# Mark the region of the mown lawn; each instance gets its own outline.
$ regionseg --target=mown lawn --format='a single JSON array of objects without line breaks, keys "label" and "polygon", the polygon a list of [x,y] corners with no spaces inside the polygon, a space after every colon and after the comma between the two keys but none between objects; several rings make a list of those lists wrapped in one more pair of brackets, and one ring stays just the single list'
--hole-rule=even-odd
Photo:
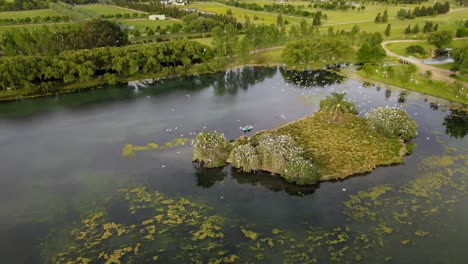
[{"label": "mown lawn", "polygon": [[36,17],[57,16],[62,16],[62,14],[51,9],[41,9],[37,10],[19,11],[0,12],[0,19],[16,19],[29,17],[31,18]]}]

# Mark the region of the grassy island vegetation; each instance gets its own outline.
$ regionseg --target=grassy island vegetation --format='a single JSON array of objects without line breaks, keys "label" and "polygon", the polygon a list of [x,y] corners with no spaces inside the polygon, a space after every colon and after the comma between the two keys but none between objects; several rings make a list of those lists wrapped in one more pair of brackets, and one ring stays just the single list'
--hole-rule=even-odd
[{"label": "grassy island vegetation", "polygon": [[407,145],[416,135],[416,124],[403,109],[395,108],[378,108],[369,113],[366,119],[356,115],[356,107],[351,103],[344,100],[344,94],[334,93],[320,102],[321,110],[312,115],[290,123],[279,128],[268,131],[262,131],[249,138],[244,136],[230,143],[219,133],[212,134],[206,131],[199,134],[195,140],[193,159],[208,167],[216,167],[223,166],[227,163],[246,172],[261,170],[279,174],[286,180],[300,185],[313,184],[320,180],[338,180],[355,174],[370,172],[377,166],[401,163],[404,155],[408,153]]}]

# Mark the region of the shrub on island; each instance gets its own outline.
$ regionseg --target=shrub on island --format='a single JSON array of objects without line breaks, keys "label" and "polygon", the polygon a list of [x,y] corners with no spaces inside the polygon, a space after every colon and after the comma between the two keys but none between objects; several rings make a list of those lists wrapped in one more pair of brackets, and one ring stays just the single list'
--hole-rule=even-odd
[{"label": "shrub on island", "polygon": [[404,140],[404,141],[408,141],[416,136],[417,132],[416,130],[417,126],[416,122],[408,115],[406,111],[400,108],[381,107],[376,109],[367,114],[367,118],[369,125],[375,129],[379,133],[385,136],[390,137],[398,137]]},{"label": "shrub on island", "polygon": [[310,161],[305,159],[301,157],[298,157],[288,162],[285,166],[282,174],[281,175],[286,181],[300,185],[305,185],[314,184],[318,182],[321,176],[319,169]]},{"label": "shrub on island", "polygon": [[250,144],[242,144],[234,147],[229,156],[228,160],[234,168],[242,168],[243,171],[248,172],[257,171],[260,167],[260,161],[255,147]]},{"label": "shrub on island", "polygon": [[224,166],[231,149],[229,142],[225,139],[224,135],[220,133],[211,133],[204,131],[198,134],[194,142],[194,150],[192,160],[197,161],[205,167],[210,168]]},{"label": "shrub on island", "polygon": [[280,174],[283,172],[284,168],[287,163],[295,158],[301,157],[303,153],[302,148],[298,147],[296,143],[290,136],[286,135],[277,135],[269,133],[262,133],[258,139],[258,144],[256,148],[259,158],[262,169],[267,170],[271,172]]}]

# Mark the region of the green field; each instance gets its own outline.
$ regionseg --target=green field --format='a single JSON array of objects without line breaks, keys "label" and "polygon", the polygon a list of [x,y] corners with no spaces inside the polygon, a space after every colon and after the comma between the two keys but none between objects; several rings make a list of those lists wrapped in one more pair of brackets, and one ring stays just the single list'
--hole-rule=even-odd
[{"label": "green field", "polygon": [[63,15],[59,13],[54,10],[50,9],[40,9],[38,10],[20,11],[0,12],[0,19],[16,19],[29,17],[31,18],[36,17],[57,16],[61,16]]},{"label": "green field", "polygon": [[85,11],[93,14],[97,16],[106,15],[126,14],[143,13],[145,13],[140,11],[127,9],[115,6],[105,5],[94,4],[92,5],[84,5],[76,7],[76,9]]}]

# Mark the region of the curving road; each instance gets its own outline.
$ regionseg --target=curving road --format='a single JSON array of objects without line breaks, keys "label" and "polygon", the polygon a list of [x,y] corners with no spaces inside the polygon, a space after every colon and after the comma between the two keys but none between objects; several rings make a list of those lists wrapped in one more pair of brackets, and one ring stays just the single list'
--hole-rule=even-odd
[{"label": "curving road", "polygon": [[[393,40],[391,41],[385,41],[381,43],[382,46],[388,56],[395,57],[403,60],[408,61],[416,65],[421,73],[425,73],[428,70],[432,72],[432,78],[434,79],[443,81],[449,83],[453,83],[455,80],[449,76],[453,73],[449,70],[443,69],[424,64],[418,60],[407,57],[402,56],[391,51],[386,47],[386,44],[392,43],[415,42],[422,42],[427,40]],[[468,83],[464,82],[460,82],[466,87],[468,87]],[[460,38],[463,39],[468,39],[466,38]]]}]

